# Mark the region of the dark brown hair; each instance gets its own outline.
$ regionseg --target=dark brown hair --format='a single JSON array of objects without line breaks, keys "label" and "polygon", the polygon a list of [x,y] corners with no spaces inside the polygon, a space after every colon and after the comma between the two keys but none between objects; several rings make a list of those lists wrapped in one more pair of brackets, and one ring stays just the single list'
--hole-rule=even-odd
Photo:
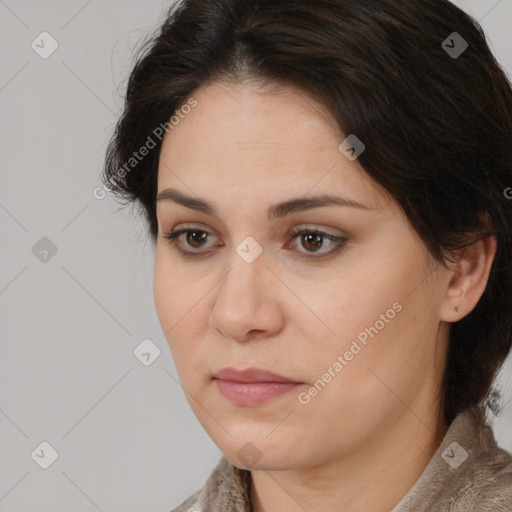
[{"label": "dark brown hair", "polygon": [[[447,0],[185,0],[173,6],[156,34],[146,41],[128,80],[125,107],[107,151],[103,182],[117,197],[141,206],[154,242],[157,236],[156,201],[158,164],[161,142],[154,134],[156,128],[164,125],[199,87],[220,78],[236,80],[252,77],[296,86],[326,104],[345,134],[356,134],[367,147],[358,159],[364,170],[396,200],[434,258],[442,262],[477,239],[494,234],[499,244],[486,289],[474,310],[452,326],[448,356],[443,383],[444,414],[448,424],[460,412],[489,400],[493,380],[510,351],[512,340],[512,198],[512,124],[512,91],[510,82],[491,53],[479,23]],[[155,144],[143,159],[127,167],[134,153],[147,144],[150,136]]]}]

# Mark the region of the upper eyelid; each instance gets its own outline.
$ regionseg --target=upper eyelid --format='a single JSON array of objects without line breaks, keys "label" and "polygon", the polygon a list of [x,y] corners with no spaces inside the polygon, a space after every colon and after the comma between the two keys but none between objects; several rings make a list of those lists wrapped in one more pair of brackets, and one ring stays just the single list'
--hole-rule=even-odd
[{"label": "upper eyelid", "polygon": [[[326,227],[319,227],[314,224],[316,223],[301,223],[289,229],[288,228],[287,233],[295,233],[302,230],[307,231],[318,232],[326,235],[342,237],[347,236],[345,231],[339,234],[332,233],[328,231],[331,230],[337,229],[341,232],[340,228]],[[202,227],[201,224],[202,223],[194,224],[182,223],[184,224],[178,224],[178,226],[169,231],[168,230],[168,234],[173,233],[180,231],[193,230],[205,232],[209,234],[213,234],[211,228],[207,227]]]}]

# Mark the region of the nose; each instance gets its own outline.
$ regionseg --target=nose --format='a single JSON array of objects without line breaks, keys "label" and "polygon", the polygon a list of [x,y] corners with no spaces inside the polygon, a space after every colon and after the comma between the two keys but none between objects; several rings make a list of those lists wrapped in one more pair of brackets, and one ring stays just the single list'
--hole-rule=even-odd
[{"label": "nose", "polygon": [[235,252],[232,259],[232,266],[216,288],[217,292],[214,305],[210,314],[209,323],[210,327],[226,338],[242,343],[257,338],[265,338],[277,335],[283,327],[284,323],[283,301],[279,300],[286,289],[272,271],[268,268],[264,253],[251,263],[247,262]]}]

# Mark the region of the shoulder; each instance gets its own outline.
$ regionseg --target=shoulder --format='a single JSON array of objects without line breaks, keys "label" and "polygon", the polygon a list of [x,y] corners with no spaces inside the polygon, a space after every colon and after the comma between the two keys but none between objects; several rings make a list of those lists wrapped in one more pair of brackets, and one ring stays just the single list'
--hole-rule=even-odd
[{"label": "shoulder", "polygon": [[249,486],[250,482],[250,472],[239,469],[232,464],[223,456],[210,474],[202,488],[188,498],[176,508],[169,512],[175,512],[245,512],[250,510]]},{"label": "shoulder", "polygon": [[199,509],[194,506],[197,503],[201,490],[199,490],[189,497],[184,501],[177,507],[171,510],[170,512],[200,512]]},{"label": "shoulder", "polygon": [[477,510],[481,512],[510,512],[512,508],[512,454],[498,446],[491,431],[491,427],[487,425],[482,430],[480,440],[480,450],[474,457],[473,463],[467,469],[465,485],[461,487],[459,493],[460,501],[471,510]]},{"label": "shoulder", "polygon": [[[482,410],[474,409],[466,412],[467,425],[465,431],[458,432],[463,445],[467,442],[468,448],[467,459],[461,466],[462,471],[457,475],[454,470],[454,484],[458,479],[460,485],[455,485],[456,491],[452,498],[452,510],[487,512],[512,512],[512,454],[500,447],[496,441],[491,426],[487,424]],[[473,443],[469,441],[468,436],[473,437]]]},{"label": "shoulder", "polygon": [[442,442],[421,476],[392,512],[413,512],[447,511],[454,512],[512,512],[512,454],[501,448],[497,444],[491,427],[486,422],[483,408],[472,408],[458,415],[451,424]]}]

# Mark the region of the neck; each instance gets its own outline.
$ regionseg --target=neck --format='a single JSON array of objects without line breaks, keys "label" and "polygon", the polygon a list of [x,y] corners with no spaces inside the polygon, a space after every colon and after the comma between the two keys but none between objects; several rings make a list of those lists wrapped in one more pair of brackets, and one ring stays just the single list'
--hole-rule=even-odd
[{"label": "neck", "polygon": [[280,471],[251,470],[251,503],[253,512],[300,512],[318,510],[325,512],[388,512],[395,507],[421,475],[441,442],[447,430],[443,415],[432,409],[436,412],[417,415],[408,410],[384,430],[379,430],[357,450],[343,456],[326,460],[321,466]]}]

